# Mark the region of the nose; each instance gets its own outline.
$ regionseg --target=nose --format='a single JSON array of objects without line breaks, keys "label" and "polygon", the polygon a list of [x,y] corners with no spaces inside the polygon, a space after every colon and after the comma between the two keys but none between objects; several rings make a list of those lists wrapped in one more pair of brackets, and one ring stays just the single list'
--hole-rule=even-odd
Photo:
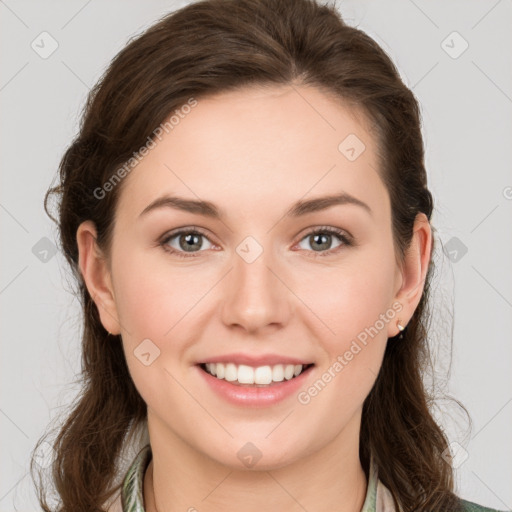
[{"label": "nose", "polygon": [[287,287],[285,277],[268,250],[264,250],[254,261],[238,253],[233,254],[233,268],[226,278],[224,299],[221,312],[223,323],[230,328],[236,326],[250,333],[262,333],[282,328],[287,324],[291,315],[292,306],[291,302],[293,295]]}]

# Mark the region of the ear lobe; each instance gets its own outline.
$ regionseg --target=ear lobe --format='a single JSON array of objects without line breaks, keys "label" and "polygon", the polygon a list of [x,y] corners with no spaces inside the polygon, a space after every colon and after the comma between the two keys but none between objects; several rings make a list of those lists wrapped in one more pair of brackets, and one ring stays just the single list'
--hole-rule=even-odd
[{"label": "ear lobe", "polygon": [[404,261],[401,272],[402,282],[400,289],[397,293],[394,300],[403,304],[403,310],[400,314],[403,326],[408,323],[420,301],[423,293],[427,271],[430,263],[432,248],[432,230],[428,219],[424,213],[419,213],[416,217],[413,229],[413,236],[409,247],[406,252]]},{"label": "ear lobe", "polygon": [[78,227],[76,236],[79,255],[79,266],[82,277],[89,293],[97,307],[102,324],[107,331],[114,335],[120,334],[120,330],[114,293],[111,278],[106,259],[101,250],[97,244],[97,234],[95,226],[93,222],[89,220],[84,222]]}]

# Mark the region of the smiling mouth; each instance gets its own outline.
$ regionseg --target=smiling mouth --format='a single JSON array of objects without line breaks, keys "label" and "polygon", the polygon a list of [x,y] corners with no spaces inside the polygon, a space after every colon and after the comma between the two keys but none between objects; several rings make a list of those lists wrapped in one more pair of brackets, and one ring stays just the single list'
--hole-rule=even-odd
[{"label": "smiling mouth", "polygon": [[233,363],[202,363],[198,365],[203,371],[220,380],[225,380],[236,386],[249,387],[268,387],[272,386],[295,379],[301,375],[314,365],[314,363],[303,365],[290,365],[286,364],[270,365],[255,367],[244,365],[237,365]]}]

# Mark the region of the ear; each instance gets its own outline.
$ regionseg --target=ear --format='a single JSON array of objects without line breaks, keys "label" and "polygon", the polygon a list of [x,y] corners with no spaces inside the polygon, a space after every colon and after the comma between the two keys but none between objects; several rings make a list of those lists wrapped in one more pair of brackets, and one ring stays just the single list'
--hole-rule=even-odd
[{"label": "ear", "polygon": [[79,254],[79,268],[89,293],[97,307],[102,324],[107,331],[115,335],[120,334],[120,329],[110,271],[107,260],[100,249],[97,244],[97,234],[95,226],[93,222],[89,220],[83,222],[77,230],[76,236]]},{"label": "ear", "polygon": [[[413,234],[410,245],[406,251],[404,261],[402,266],[397,273],[397,285],[398,289],[394,298],[394,302],[398,302],[402,305],[402,309],[397,313],[397,317],[400,321],[401,325],[406,326],[413,315],[421,299],[424,288],[426,276],[431,258],[432,246],[432,230],[427,217],[424,213],[418,213],[413,228]],[[388,333],[389,338],[395,336],[400,332],[396,326],[396,322],[390,325],[392,332]]]}]

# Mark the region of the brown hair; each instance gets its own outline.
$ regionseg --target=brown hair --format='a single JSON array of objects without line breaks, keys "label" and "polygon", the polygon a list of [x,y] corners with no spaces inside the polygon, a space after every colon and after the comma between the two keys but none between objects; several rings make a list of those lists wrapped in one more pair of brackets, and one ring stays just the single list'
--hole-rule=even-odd
[{"label": "brown hair", "polygon": [[[94,194],[146,141],[154,138],[154,130],[176,109],[191,100],[252,85],[304,85],[316,87],[354,106],[375,127],[380,159],[379,172],[389,192],[392,208],[392,225],[397,261],[401,261],[409,244],[416,215],[422,211],[430,220],[434,204],[427,186],[419,106],[412,92],[404,85],[394,64],[376,42],[362,31],[346,25],[335,8],[308,0],[208,0],[196,2],[166,16],[132,41],[115,57],[87,99],[78,135],[61,159],[59,185],[49,189],[45,198],[46,213],[59,224],[61,247],[74,273],[84,313],[82,341],[82,391],[52,445],[56,457],[51,467],[53,484],[59,496],[59,512],[99,510],[120,488],[117,479],[121,454],[129,439],[146,422],[146,405],[134,386],[126,363],[120,338],[110,337],[100,322],[97,307],[87,291],[78,267],[77,229],[82,221],[91,220],[96,224],[98,245],[109,255],[116,204],[123,185],[122,181],[100,200]],[[459,500],[454,493],[452,469],[443,456],[448,447],[447,439],[429,411],[433,398],[421,379],[431,363],[427,337],[429,287],[434,265],[431,259],[421,300],[402,337],[390,339],[376,383],[364,402],[360,438],[360,460],[368,476],[370,452],[374,454],[381,480],[390,490],[403,511],[458,510]],[[60,199],[57,221],[50,214],[47,200],[55,193]],[[51,510],[40,488],[39,500],[44,511]]]}]

